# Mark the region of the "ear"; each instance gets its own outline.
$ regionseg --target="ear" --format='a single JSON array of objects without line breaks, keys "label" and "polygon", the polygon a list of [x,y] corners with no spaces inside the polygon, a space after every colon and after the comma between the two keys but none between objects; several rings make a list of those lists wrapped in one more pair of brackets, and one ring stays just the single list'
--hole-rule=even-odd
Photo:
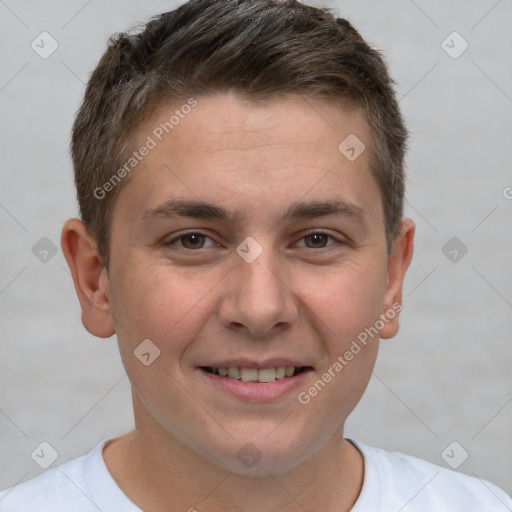
[{"label": "ear", "polygon": [[71,272],[75,288],[82,310],[82,322],[87,331],[95,336],[102,338],[107,338],[116,333],[110,307],[109,287],[107,270],[104,268],[96,249],[96,244],[88,234],[84,224],[78,219],[69,219],[64,225],[61,236],[61,247]]},{"label": "ear", "polygon": [[[415,223],[410,219],[403,219],[401,226],[401,230],[395,241],[393,252],[388,258],[387,271],[387,283],[381,315],[384,321],[385,325],[380,331],[380,337],[386,339],[392,338],[399,331],[399,315],[402,305],[402,293],[404,277],[411,261],[413,253],[415,227]],[[384,319],[382,315],[386,315]]]}]

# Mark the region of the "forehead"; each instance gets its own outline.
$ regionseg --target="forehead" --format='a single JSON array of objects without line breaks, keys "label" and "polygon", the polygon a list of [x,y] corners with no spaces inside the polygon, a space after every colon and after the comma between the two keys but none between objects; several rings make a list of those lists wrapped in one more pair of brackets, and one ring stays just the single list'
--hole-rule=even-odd
[{"label": "forehead", "polygon": [[118,200],[121,204],[129,202],[131,216],[146,217],[148,211],[177,198],[201,200],[210,204],[231,202],[235,204],[239,198],[238,210],[283,210],[283,201],[297,205],[299,199],[306,196],[308,200],[327,198],[357,205],[375,199],[375,183],[369,171],[369,151],[365,150],[353,161],[340,151],[340,143],[348,139],[358,141],[368,149],[370,144],[368,127],[363,112],[355,108],[347,110],[327,100],[319,100],[296,95],[272,99],[262,104],[254,104],[233,94],[219,94],[212,97],[199,97],[194,99],[195,104],[187,100],[163,102],[135,132],[134,148],[142,147],[150,138],[153,147],[136,167]]},{"label": "forehead", "polygon": [[[146,122],[136,130],[136,143],[142,143],[147,134],[153,134],[157,143],[171,144],[177,149],[187,148],[195,153],[218,153],[238,151],[248,154],[252,151],[264,154],[266,149],[273,154],[279,150],[313,157],[322,155],[331,162],[339,156],[339,143],[352,133],[368,141],[368,130],[364,112],[358,107],[342,107],[328,100],[314,99],[299,95],[284,95],[256,103],[233,93],[225,93],[207,97],[194,98],[194,108],[188,108],[189,100],[163,102]],[[313,148],[317,149],[316,154],[312,152]]]}]

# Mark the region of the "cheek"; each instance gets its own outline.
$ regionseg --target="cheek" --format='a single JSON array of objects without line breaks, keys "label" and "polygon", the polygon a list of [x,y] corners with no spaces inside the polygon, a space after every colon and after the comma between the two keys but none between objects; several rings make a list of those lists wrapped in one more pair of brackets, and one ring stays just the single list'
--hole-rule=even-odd
[{"label": "cheek", "polygon": [[332,359],[336,357],[350,346],[352,340],[367,328],[375,324],[379,317],[384,296],[386,280],[385,272],[374,265],[364,265],[347,262],[337,267],[331,267],[328,273],[314,276],[306,273],[301,276],[301,288],[305,291],[306,305],[314,313],[313,317],[324,335],[327,347]]},{"label": "cheek", "polygon": [[204,292],[193,285],[193,281],[184,277],[173,267],[162,265],[150,265],[146,264],[131,265],[132,271],[119,272],[112,295],[113,313],[115,320],[120,354],[123,364],[138,395],[156,418],[160,414],[158,405],[164,389],[168,406],[175,410],[180,404],[181,389],[176,381],[183,380],[177,374],[180,359],[202,322],[199,317],[203,311],[200,306]]},{"label": "cheek", "polygon": [[386,281],[385,271],[375,265],[358,265],[348,263],[332,269],[329,276],[311,278],[306,275],[301,279],[305,290],[316,290],[308,294],[307,305],[312,312],[311,319],[316,324],[319,334],[323,339],[325,353],[322,359],[322,367],[318,369],[318,379],[314,389],[304,390],[307,395],[305,399],[311,399],[310,408],[313,414],[324,417],[324,422],[334,425],[348,416],[362,396],[369,382],[377,356],[379,345],[378,329],[374,328],[380,316]]},{"label": "cheek", "polygon": [[163,367],[176,370],[190,343],[200,332],[212,314],[211,295],[208,291],[213,289],[222,276],[218,272],[194,270],[194,276],[188,271],[160,263],[151,265],[141,263],[132,265],[132,271],[121,273],[112,294],[112,302],[116,307],[112,310],[116,323],[120,350],[123,361],[129,368],[138,371],[140,363],[134,357],[134,351],[144,340],[149,339],[161,350],[157,362]]},{"label": "cheek", "polygon": [[183,318],[188,315],[193,315],[199,308],[202,299],[208,288],[208,279],[202,279],[198,276],[190,280],[190,273],[186,273],[177,268],[161,264],[150,265],[146,264],[133,265],[131,272],[125,272],[118,281],[113,299],[117,306],[116,312],[130,327],[130,331],[135,335],[148,337],[152,335],[159,338],[167,332],[172,332]]}]

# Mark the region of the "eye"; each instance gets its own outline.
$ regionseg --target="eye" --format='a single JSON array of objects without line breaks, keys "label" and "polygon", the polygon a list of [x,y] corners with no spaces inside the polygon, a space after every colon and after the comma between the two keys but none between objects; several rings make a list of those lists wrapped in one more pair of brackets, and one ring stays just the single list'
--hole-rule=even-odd
[{"label": "eye", "polygon": [[[178,245],[180,248],[188,250],[198,250],[210,247],[218,247],[219,245],[206,235],[199,232],[188,232],[180,235],[163,244],[166,246]],[[296,244],[300,247],[305,247],[309,249],[323,249],[335,244],[337,242],[341,243],[341,241],[326,233],[320,232],[312,232],[305,235],[299,239],[307,242],[303,245]],[[209,246],[204,243],[209,240],[211,242]],[[327,240],[332,239],[334,242],[329,244]]]},{"label": "eye", "polygon": [[178,241],[180,247],[191,250],[197,249],[201,249],[205,248],[204,244],[206,239],[212,242],[212,246],[218,246],[210,237],[198,232],[191,232],[189,233],[183,234],[165,243],[165,245],[175,245]]},{"label": "eye", "polygon": [[339,241],[327,233],[319,232],[312,232],[302,237],[301,240],[305,240],[305,241],[309,240],[311,242],[310,244],[306,243],[306,248],[317,249],[321,249],[333,244],[327,244],[327,239],[331,239],[335,241]]}]

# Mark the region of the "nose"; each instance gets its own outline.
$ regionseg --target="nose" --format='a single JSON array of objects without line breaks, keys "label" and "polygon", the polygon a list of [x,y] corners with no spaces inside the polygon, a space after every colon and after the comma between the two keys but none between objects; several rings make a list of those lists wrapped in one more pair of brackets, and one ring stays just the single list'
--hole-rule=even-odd
[{"label": "nose", "polygon": [[255,337],[271,336],[277,331],[281,331],[292,326],[299,317],[298,310],[299,301],[294,289],[294,285],[291,273],[284,268],[284,263],[279,261],[277,256],[269,249],[265,249],[257,259],[250,263],[235,254],[235,263],[233,268],[222,284],[222,296],[219,314],[220,320],[225,327],[231,329],[246,330]]}]

